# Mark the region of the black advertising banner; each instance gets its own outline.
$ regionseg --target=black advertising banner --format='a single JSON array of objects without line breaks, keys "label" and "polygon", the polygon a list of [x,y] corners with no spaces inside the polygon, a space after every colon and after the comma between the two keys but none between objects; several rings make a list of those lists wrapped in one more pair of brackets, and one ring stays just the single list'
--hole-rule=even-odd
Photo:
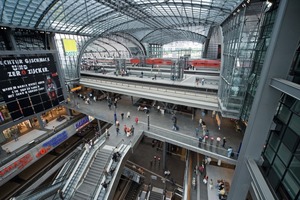
[{"label": "black advertising banner", "polygon": [[11,115],[14,120],[37,113],[38,113],[57,105],[64,100],[62,90],[54,60],[52,54],[47,54],[40,56],[36,56],[5,58],[0,59],[0,91],[6,103]]}]

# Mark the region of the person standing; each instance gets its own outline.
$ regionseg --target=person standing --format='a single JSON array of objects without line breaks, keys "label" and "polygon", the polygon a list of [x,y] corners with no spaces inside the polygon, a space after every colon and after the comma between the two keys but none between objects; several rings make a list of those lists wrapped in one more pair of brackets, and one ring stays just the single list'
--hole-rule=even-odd
[{"label": "person standing", "polygon": [[64,200],[63,192],[60,188],[57,192],[59,196],[60,199],[63,200]]},{"label": "person standing", "polygon": [[134,126],[132,124],[131,129],[131,134],[133,137],[134,133]]},{"label": "person standing", "polygon": [[203,79],[202,77],[201,84],[204,85],[205,81],[204,77]]},{"label": "person standing", "polygon": [[127,133],[127,126],[125,124],[123,129],[124,131],[125,136]]},{"label": "person standing", "polygon": [[121,113],[121,118],[123,121],[124,117],[124,113]]},{"label": "person standing", "polygon": [[223,137],[223,142],[222,147],[226,148],[225,147],[226,141],[226,137]]},{"label": "person standing", "polygon": [[227,151],[228,155],[227,153],[227,157],[231,158],[230,157],[232,156],[233,152],[233,151],[232,147],[229,147]]},{"label": "person standing", "polygon": [[212,190],[213,188],[213,181],[214,180],[210,179],[209,184],[210,189]]}]

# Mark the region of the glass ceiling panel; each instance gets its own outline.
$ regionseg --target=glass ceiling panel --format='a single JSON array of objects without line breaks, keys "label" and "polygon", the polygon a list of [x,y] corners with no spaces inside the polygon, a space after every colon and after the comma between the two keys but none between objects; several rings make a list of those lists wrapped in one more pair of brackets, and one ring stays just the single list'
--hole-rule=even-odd
[{"label": "glass ceiling panel", "polygon": [[174,38],[178,33],[189,38],[198,36],[186,36],[188,33],[180,31],[179,29],[206,35],[210,27],[221,24],[230,14],[243,0],[125,0],[67,0],[0,0],[0,24],[17,27],[20,26],[34,28],[47,31],[58,31],[63,33],[89,35],[94,36],[102,33],[123,32],[125,31],[134,35],[135,31],[139,32],[143,28],[154,31],[160,29],[175,29],[175,34],[170,34]]},{"label": "glass ceiling panel", "polygon": [[2,23],[6,23],[15,25],[16,26],[34,27],[35,24],[46,8],[51,4],[52,0],[30,0],[32,1],[26,0],[1,0],[1,14],[0,18]]}]

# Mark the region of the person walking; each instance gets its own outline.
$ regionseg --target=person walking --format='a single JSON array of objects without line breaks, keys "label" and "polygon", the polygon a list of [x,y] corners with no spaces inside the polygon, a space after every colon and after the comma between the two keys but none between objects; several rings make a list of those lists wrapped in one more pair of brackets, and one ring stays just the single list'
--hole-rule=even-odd
[{"label": "person walking", "polygon": [[128,110],[127,115],[127,119],[130,119],[130,112]]},{"label": "person walking", "polygon": [[139,120],[138,117],[135,118],[135,122],[137,125]]},{"label": "person walking", "polygon": [[119,133],[119,129],[120,128],[116,127],[116,132],[118,136]]},{"label": "person walking", "polygon": [[122,111],[121,116],[122,121],[124,118],[124,113]]},{"label": "person walking", "polygon": [[110,134],[109,135],[109,131],[106,127],[105,133],[104,133],[107,140],[109,138]]}]

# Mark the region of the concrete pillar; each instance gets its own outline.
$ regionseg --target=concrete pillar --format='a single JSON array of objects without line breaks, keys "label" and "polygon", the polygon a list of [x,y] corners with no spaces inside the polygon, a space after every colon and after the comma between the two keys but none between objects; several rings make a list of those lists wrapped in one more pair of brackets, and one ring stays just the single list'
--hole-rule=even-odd
[{"label": "concrete pillar", "polygon": [[101,133],[101,124],[99,119],[97,119],[98,127],[99,132]]},{"label": "concrete pillar", "polygon": [[286,79],[290,69],[300,36],[300,23],[294,19],[299,19],[300,15],[299,9],[300,7],[300,1],[294,0],[282,0],[279,5],[271,39],[265,59],[260,78],[249,119],[248,124],[243,141],[236,168],[229,193],[228,199],[233,200],[241,200],[246,199],[247,194],[250,189],[251,178],[246,163],[249,158],[251,158],[257,162],[259,161],[274,115],[276,111],[281,94],[281,92],[269,86],[271,78],[279,78]]}]

